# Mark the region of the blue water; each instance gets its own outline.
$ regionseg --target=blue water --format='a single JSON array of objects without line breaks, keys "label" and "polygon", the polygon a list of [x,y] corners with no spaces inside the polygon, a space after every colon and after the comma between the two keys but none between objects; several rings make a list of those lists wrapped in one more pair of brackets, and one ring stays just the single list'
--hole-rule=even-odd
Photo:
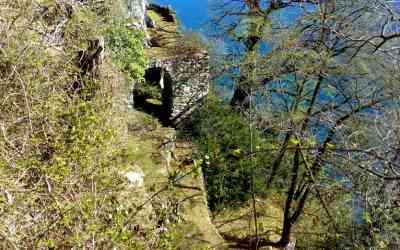
[{"label": "blue water", "polygon": [[[149,0],[152,2],[167,6],[169,5],[176,11],[178,18],[183,26],[184,29],[195,31],[204,31],[206,26],[207,22],[210,18],[209,7],[209,3],[212,0]],[[298,6],[294,7],[287,8],[283,11],[278,11],[274,16],[284,23],[294,23],[298,18],[300,13],[304,11],[304,9]],[[307,12],[315,10],[315,6],[308,4],[303,4]]]},{"label": "blue water", "polygon": [[[219,0],[151,0],[149,1],[166,6],[170,6],[175,10],[182,29],[188,31],[194,31],[202,33],[206,39],[210,33],[208,31],[211,27],[209,22],[212,14],[209,12],[210,2]],[[214,80],[214,87],[222,99],[229,100],[233,94],[234,84],[233,80],[226,75]],[[282,11],[277,11],[273,16],[279,23],[292,24],[296,22],[304,10],[298,6],[287,8]],[[214,48],[214,53],[219,54],[224,54],[227,49],[235,51],[240,54],[242,50],[240,45],[226,39],[222,39],[214,40],[209,38],[206,40],[213,40],[210,41]],[[261,54],[269,53],[270,47],[267,43],[261,43],[259,49]],[[312,5],[305,5],[305,11],[314,11],[315,7]]]},{"label": "blue water", "polygon": [[163,5],[169,5],[175,10],[180,21],[183,29],[187,30],[196,31],[203,31],[205,28],[205,23],[209,20],[208,5],[208,0],[153,0],[150,2],[154,2]]},{"label": "blue water", "polygon": [[[179,20],[183,29],[187,30],[200,32],[207,36],[207,23],[210,19],[209,6],[209,0],[149,0],[162,5],[170,5],[176,12]],[[276,12],[273,17],[276,20],[289,25],[295,23],[304,11],[309,12],[315,11],[315,6],[310,4],[305,6],[305,10],[299,7],[300,6],[287,8],[285,10]],[[234,82],[226,75],[215,80],[214,86],[220,97],[225,100],[229,101],[233,92],[234,86]],[[358,223],[362,223],[362,216],[363,212],[361,199],[356,193],[352,200],[354,217]],[[333,169],[327,168],[328,172],[326,174],[336,181],[344,182],[349,182],[345,177]],[[315,132],[317,138],[325,138],[328,128],[323,129],[319,124]],[[260,48],[260,53],[268,53],[270,46],[267,44],[263,44]],[[320,99],[328,102],[332,102],[330,96],[325,93],[320,93],[327,96],[321,96]],[[400,9],[400,2],[398,5],[398,9]],[[352,184],[347,183],[348,186]]]}]

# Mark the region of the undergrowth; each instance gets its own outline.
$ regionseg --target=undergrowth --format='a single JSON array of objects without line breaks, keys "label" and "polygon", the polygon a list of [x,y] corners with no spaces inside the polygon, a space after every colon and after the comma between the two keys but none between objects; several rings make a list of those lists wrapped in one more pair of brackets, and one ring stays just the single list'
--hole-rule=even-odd
[{"label": "undergrowth", "polygon": [[[33,1],[18,0],[0,2],[0,15],[0,100],[0,240],[2,249],[57,249],[88,248],[109,249],[116,247],[123,249],[140,249],[145,244],[131,226],[138,222],[130,214],[135,207],[135,197],[121,172],[129,168],[135,156],[130,153],[128,146],[121,138],[113,120],[113,87],[123,83],[109,60],[104,61],[98,74],[83,76],[76,64],[77,52],[88,48],[88,41],[98,36],[105,36],[115,62],[120,70],[132,79],[139,79],[143,76],[145,60],[140,32],[129,31],[121,22],[108,18],[98,17],[97,6],[59,1]],[[76,81],[82,84],[82,91],[95,92],[90,98],[85,98],[73,91]]]}]

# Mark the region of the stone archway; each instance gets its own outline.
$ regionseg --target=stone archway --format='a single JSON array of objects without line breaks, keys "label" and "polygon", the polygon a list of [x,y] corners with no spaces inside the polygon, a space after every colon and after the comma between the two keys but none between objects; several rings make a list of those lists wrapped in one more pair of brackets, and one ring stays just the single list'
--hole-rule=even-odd
[{"label": "stone archway", "polygon": [[141,109],[147,113],[151,114],[159,119],[164,123],[169,123],[172,112],[173,100],[173,83],[172,78],[168,71],[161,67],[149,67],[145,72],[144,78],[144,82],[138,86],[135,86],[133,94],[135,108]]}]

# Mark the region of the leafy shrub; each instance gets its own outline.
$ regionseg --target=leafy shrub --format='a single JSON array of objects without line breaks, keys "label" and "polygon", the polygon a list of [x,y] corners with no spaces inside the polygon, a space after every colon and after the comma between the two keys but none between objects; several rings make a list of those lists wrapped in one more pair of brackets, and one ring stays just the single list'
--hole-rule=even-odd
[{"label": "leafy shrub", "polygon": [[[130,216],[136,198],[120,173],[130,166],[132,159],[130,152],[119,131],[114,128],[112,94],[111,88],[116,72],[109,74],[105,70],[96,75],[82,79],[80,73],[75,64],[76,52],[87,47],[92,36],[102,34],[102,24],[88,6],[77,5],[64,27],[63,45],[61,49],[48,42],[46,35],[40,32],[33,31],[31,27],[42,27],[54,22],[37,18],[42,10],[37,6],[46,6],[47,2],[17,0],[12,2],[8,1],[0,1],[0,5],[8,8],[0,8],[0,45],[0,100],[0,214],[0,242],[4,243],[6,249],[20,248],[33,249],[59,249],[86,248],[95,244],[98,249],[111,249],[115,247],[123,249],[139,249],[142,244],[135,236],[129,226],[134,220]],[[142,52],[140,36],[129,37],[128,49],[131,62],[144,62],[143,53],[133,53],[132,43]],[[70,91],[72,84],[79,78],[86,90],[94,94],[92,99],[86,100]],[[129,69],[132,77],[141,78],[141,71]],[[123,43],[114,43],[114,48],[127,45]],[[58,18],[61,12],[53,11]],[[107,64],[101,67],[113,68]]]},{"label": "leafy shrub", "polygon": [[106,35],[106,41],[112,53],[112,57],[121,71],[125,73],[126,77],[130,80],[134,79],[141,80],[144,74],[146,62],[144,55],[144,49],[143,45],[144,37],[143,32],[135,30],[128,28],[127,23],[120,20],[116,20],[110,24],[105,31]]},{"label": "leafy shrub", "polygon": [[95,13],[94,14],[88,6],[84,6],[73,11],[71,17],[67,22],[65,27],[63,31],[63,40],[66,45],[66,49],[72,50],[71,53],[75,53],[76,50],[86,49],[87,45],[87,40],[95,37],[101,34],[101,24],[98,19]]},{"label": "leafy shrub", "polygon": [[[203,170],[207,188],[209,205],[212,210],[217,210],[225,206],[236,206],[250,198],[252,186],[252,177],[254,177],[254,191],[257,193],[263,193],[262,184],[265,180],[263,168],[268,161],[267,148],[270,144],[262,138],[258,132],[254,131],[252,140],[248,122],[229,106],[219,101],[217,97],[210,95],[203,107],[197,112],[193,119],[194,129],[193,135],[200,146]],[[264,153],[255,155],[252,160],[250,156],[250,147],[253,143],[253,149]]]}]

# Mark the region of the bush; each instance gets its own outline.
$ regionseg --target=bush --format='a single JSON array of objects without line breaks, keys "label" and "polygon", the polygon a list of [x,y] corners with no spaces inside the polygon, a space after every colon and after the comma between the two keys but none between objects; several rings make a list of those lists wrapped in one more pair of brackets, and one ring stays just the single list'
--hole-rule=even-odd
[{"label": "bush", "polygon": [[[0,236],[1,248],[4,244],[6,249],[18,248],[35,249],[59,249],[86,248],[95,242],[98,249],[110,249],[114,247],[125,249],[138,249],[141,244],[134,236],[128,226],[131,221],[130,215],[136,195],[132,193],[120,172],[128,168],[131,163],[132,157],[126,144],[114,127],[111,84],[115,79],[106,71],[82,79],[80,70],[75,66],[75,59],[78,51],[88,47],[88,40],[103,33],[101,20],[86,6],[78,5],[64,27],[62,48],[54,46],[42,32],[33,31],[31,27],[41,27],[58,22],[59,19],[50,22],[51,15],[46,16],[46,20],[37,17],[46,10],[46,5],[52,1],[31,1],[17,0],[0,4],[8,8],[0,8],[0,29],[3,35],[0,39],[0,181]],[[145,62],[140,35],[129,37],[130,33],[120,33],[117,29],[116,38],[111,40],[114,51],[132,62]],[[85,91],[93,92],[93,98],[87,100],[69,90],[77,78],[82,82]],[[127,68],[127,61],[123,61],[120,66],[134,78],[140,78],[143,70],[135,64]],[[55,19],[68,13],[53,11]],[[118,46],[127,46],[127,55],[121,50]],[[50,8],[62,8],[60,4]]]},{"label": "bush", "polygon": [[[249,199],[251,194],[252,176],[254,176],[254,188],[256,193],[263,193],[264,191],[262,187],[265,180],[263,168],[269,159],[267,152],[267,148],[270,143],[263,139],[257,131],[253,131],[253,140],[251,141],[250,131],[248,122],[236,112],[232,110],[230,106],[223,103],[214,96],[210,95],[203,107],[197,111],[193,119],[194,129],[193,135],[200,147],[203,169],[208,195],[209,208],[214,211],[226,206],[235,206],[240,204]],[[252,161],[250,155],[250,148],[252,142],[255,150],[266,153],[256,154]]]},{"label": "bush", "polygon": [[121,71],[125,73],[125,75],[130,82],[134,79],[138,80],[142,80],[144,74],[146,62],[144,54],[144,46],[143,48],[144,37],[143,32],[135,30],[128,28],[127,24],[128,23],[120,20],[115,20],[105,29],[106,37],[106,41],[111,51],[113,60]]}]

